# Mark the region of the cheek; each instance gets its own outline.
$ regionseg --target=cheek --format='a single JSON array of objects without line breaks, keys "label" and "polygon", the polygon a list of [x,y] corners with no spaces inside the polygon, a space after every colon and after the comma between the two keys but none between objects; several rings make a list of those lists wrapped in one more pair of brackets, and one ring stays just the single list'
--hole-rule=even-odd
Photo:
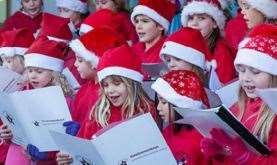
[{"label": "cheek", "polygon": [[265,76],[261,77],[257,77],[255,80],[254,78],[255,82],[256,87],[261,89],[268,88],[270,87],[271,77],[269,76]]}]

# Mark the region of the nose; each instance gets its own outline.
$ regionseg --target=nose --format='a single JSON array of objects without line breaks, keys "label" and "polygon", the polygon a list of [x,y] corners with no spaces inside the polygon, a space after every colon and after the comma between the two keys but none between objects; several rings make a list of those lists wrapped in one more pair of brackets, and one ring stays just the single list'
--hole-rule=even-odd
[{"label": "nose", "polygon": [[30,3],[31,6],[34,6],[35,3],[34,0],[31,0]]},{"label": "nose", "polygon": [[251,82],[252,81],[251,76],[251,75],[250,71],[247,70],[243,73],[242,73],[241,77],[242,75],[242,80],[247,83]]},{"label": "nose", "polygon": [[74,65],[77,69],[78,67],[78,63],[79,63],[77,59],[76,59],[74,63]]},{"label": "nose", "polygon": [[113,86],[111,85],[107,85],[109,86],[105,87],[106,93],[109,94],[113,94],[115,91]]}]

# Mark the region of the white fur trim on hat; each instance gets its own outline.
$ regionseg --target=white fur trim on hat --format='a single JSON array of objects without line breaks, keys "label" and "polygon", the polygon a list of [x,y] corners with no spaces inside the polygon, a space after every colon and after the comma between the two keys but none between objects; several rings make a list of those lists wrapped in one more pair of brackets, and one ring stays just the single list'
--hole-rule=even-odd
[{"label": "white fur trim on hat", "polygon": [[176,92],[164,79],[160,78],[158,78],[151,86],[152,89],[156,91],[159,95],[167,101],[174,105],[178,107],[185,108],[201,108],[203,105],[201,101],[193,100],[193,99],[186,96],[181,95]]},{"label": "white fur trim on hat", "polygon": [[80,29],[80,33],[86,33],[94,29],[93,28],[93,27],[89,25],[85,24],[81,24]]},{"label": "white fur trim on hat", "polygon": [[194,1],[188,4],[189,5],[184,6],[181,16],[181,21],[183,26],[186,27],[188,22],[188,17],[189,15],[198,14],[207,14],[212,17],[215,21],[220,30],[222,37],[224,34],[224,30],[226,18],[223,12],[216,6],[212,4],[205,2]]},{"label": "white fur trim on hat", "polygon": [[242,64],[249,66],[250,66],[261,71],[269,73],[275,75],[277,75],[277,60],[270,56],[262,52],[251,49],[245,48],[241,48],[243,49],[239,49],[235,60],[234,63],[235,65]]},{"label": "white fur trim on hat", "polygon": [[53,41],[66,43],[66,45],[69,41],[70,40],[66,40],[55,37],[49,36],[47,36],[48,39]]},{"label": "white fur trim on hat", "polygon": [[101,81],[108,76],[115,75],[124,77],[129,78],[136,81],[141,83],[143,79],[143,75],[141,73],[131,69],[115,66],[113,67],[108,67],[101,70],[97,72],[99,82],[100,81]]},{"label": "white fur trim on hat", "polygon": [[88,8],[87,4],[82,2],[79,0],[56,0],[56,6],[59,7],[68,8],[68,9],[82,13],[86,13],[88,12]]},{"label": "white fur trim on hat", "polygon": [[94,67],[97,67],[99,61],[99,57],[94,53],[88,50],[79,39],[74,39],[76,40],[71,41],[69,45],[72,50],[77,54],[75,55],[83,58],[87,61],[91,63]]},{"label": "white fur trim on hat", "polygon": [[165,18],[159,14],[159,13],[152,9],[146,6],[141,5],[137,5],[133,10],[133,11],[131,15],[131,20],[134,25],[135,23],[135,17],[138,15],[145,15],[149,17],[155,21],[162,26],[165,30],[166,33],[168,31],[170,22]]},{"label": "white fur trim on hat", "polygon": [[0,50],[0,54],[1,56],[5,56],[12,57],[16,55],[21,55],[23,56],[27,50],[29,48],[17,47],[1,47]]},{"label": "white fur trim on hat", "polygon": [[276,19],[277,17],[277,4],[276,0],[247,0],[247,1],[250,5],[252,7],[258,10],[266,16],[267,18],[271,18]]},{"label": "white fur trim on hat", "polygon": [[64,65],[64,61],[60,59],[55,58],[41,54],[35,53],[29,53],[31,54],[26,54],[24,57],[25,67],[37,67],[51,70],[55,71],[60,72],[63,70]]},{"label": "white fur trim on hat", "polygon": [[165,61],[163,55],[166,54],[180,59],[190,63],[199,67],[203,69],[205,69],[205,55],[201,52],[197,50],[175,42],[170,41],[166,41],[168,42],[165,42],[160,52],[160,55],[161,59]]}]

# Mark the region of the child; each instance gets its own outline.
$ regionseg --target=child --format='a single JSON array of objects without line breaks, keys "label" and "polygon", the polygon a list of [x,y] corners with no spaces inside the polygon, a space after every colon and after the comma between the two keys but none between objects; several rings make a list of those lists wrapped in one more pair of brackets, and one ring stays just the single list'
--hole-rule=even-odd
[{"label": "child", "polygon": [[143,63],[160,63],[159,52],[163,44],[165,37],[164,37],[168,30],[170,22],[172,18],[175,13],[175,5],[167,0],[140,0],[138,5],[133,9],[131,16],[131,21],[135,26],[137,34],[139,38],[139,42],[137,44],[133,45],[133,49],[135,52],[141,59]]},{"label": "child", "polygon": [[125,38],[126,38],[128,42],[129,40],[131,45],[136,43],[138,39],[136,33],[135,29],[131,22],[129,15],[125,7],[126,5],[126,1],[124,0],[94,0],[95,8],[96,6],[96,11],[103,9],[108,9],[116,13],[117,19],[121,20],[123,25],[121,31],[125,34]]},{"label": "child", "polygon": [[[142,89],[141,83],[142,83],[143,76],[141,72],[141,65],[140,61],[134,54],[129,46],[125,44],[120,47],[111,50],[105,53],[100,60],[97,71],[98,79],[100,83],[101,87],[101,93],[100,97],[92,109],[89,115],[89,119],[85,122],[83,124],[78,134],[78,136],[86,139],[90,139],[101,129],[106,127],[110,124],[132,117],[137,114],[141,113],[152,112],[152,104]],[[58,164],[68,164],[72,162],[72,158],[68,154],[59,153],[57,156],[57,160]]]},{"label": "child", "polygon": [[[54,41],[49,40],[45,37],[41,37],[33,43],[26,53],[25,58],[25,67],[27,67],[27,74],[29,83],[26,89],[34,89],[41,88],[53,85],[61,85],[68,102],[68,100],[72,94],[72,90],[70,89],[68,84],[65,78],[61,76],[61,72],[63,68],[63,62],[62,58],[64,57],[64,51],[65,45],[59,43]],[[30,164],[31,161],[24,152],[23,148],[17,145],[12,143],[9,148],[5,165],[20,164]],[[27,153],[31,156],[32,160],[36,160],[39,163],[51,163],[51,160],[47,160],[47,153],[43,153],[39,152],[37,148],[30,144],[27,147]],[[12,138],[12,134],[10,130],[7,126],[3,126],[1,130],[2,132],[6,132],[6,134],[1,134],[2,138],[9,140]]]},{"label": "child", "polygon": [[258,155],[247,148],[240,138],[229,137],[223,130],[215,129],[211,130],[212,139],[202,139],[201,146],[205,154],[213,158],[215,164],[276,164],[277,157],[276,154],[277,135],[276,114],[255,94],[255,89],[273,88],[277,88],[277,70],[272,68],[277,68],[277,55],[276,51],[277,41],[277,27],[274,25],[268,25],[264,24],[256,27],[250,33],[248,38],[242,42],[234,63],[239,74],[240,87],[239,94],[239,101],[230,109],[233,113],[249,131],[250,131],[262,142],[268,146],[271,151],[270,155]]},{"label": "child", "polygon": [[21,9],[12,15],[11,17],[7,18],[3,25],[3,26],[0,31],[3,31],[16,29],[25,28],[29,29],[32,33],[36,33],[39,28],[40,28],[40,24],[42,19],[42,12],[43,4],[42,0],[20,0],[21,5]]},{"label": "child", "polygon": [[188,125],[173,124],[172,122],[182,118],[178,113],[175,113],[172,107],[193,108],[199,109],[200,108],[209,107],[209,105],[207,97],[201,81],[196,74],[190,71],[178,71],[171,71],[165,75],[161,78],[159,78],[153,83],[151,87],[157,92],[159,101],[157,108],[160,116],[164,123],[168,123],[169,124],[163,131],[164,136],[176,159],[179,164],[203,164],[204,162],[203,155],[200,149],[200,141],[202,137],[192,126]]},{"label": "child", "polygon": [[112,48],[122,45],[124,42],[116,32],[109,28],[105,27],[98,27],[80,37],[80,39],[73,40],[70,44],[71,49],[75,52],[76,58],[75,65],[81,77],[82,78],[88,80],[85,84],[82,85],[75,98],[74,104],[72,108],[72,117],[75,122],[81,123],[86,119],[87,115],[91,108],[99,97],[99,85],[97,81],[96,74],[96,69],[100,58],[104,52]]},{"label": "child", "polygon": [[25,70],[24,63],[24,56],[23,56],[29,47],[33,42],[35,40],[33,35],[31,31],[25,28],[25,29],[16,29],[9,31],[2,32],[0,35],[2,42],[1,40],[0,47],[0,56],[3,62],[3,67],[5,67],[19,74],[23,74]]},{"label": "child", "polygon": [[79,29],[81,24],[83,20],[87,15],[89,11],[88,12],[88,7],[87,0],[56,0],[56,6],[58,7],[58,11],[60,16],[66,18],[70,18],[71,22],[75,25],[76,30],[75,32],[76,36],[74,37],[77,37],[79,33]]},{"label": "child", "polygon": [[226,19],[224,15],[223,10],[226,5],[224,0],[194,0],[187,4],[183,9],[181,19],[183,27],[191,27],[199,30],[206,41],[210,51],[212,55],[206,58],[210,61],[211,66],[215,71],[220,81],[220,82],[224,84],[234,79],[235,77],[235,70],[233,64],[233,56],[230,49],[222,38]]}]

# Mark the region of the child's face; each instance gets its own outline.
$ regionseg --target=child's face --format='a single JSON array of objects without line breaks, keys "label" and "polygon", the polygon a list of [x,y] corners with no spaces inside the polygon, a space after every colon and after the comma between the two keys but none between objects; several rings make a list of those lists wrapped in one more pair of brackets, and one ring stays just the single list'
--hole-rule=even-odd
[{"label": "child's face", "polygon": [[76,21],[77,23],[79,18],[79,13],[75,11],[65,8],[61,7],[58,7],[59,16],[65,18],[69,18],[73,23],[74,25]]},{"label": "child's face", "polygon": [[29,14],[29,15],[34,16],[40,13],[41,12],[42,4],[42,0],[21,0],[21,3],[24,11]]},{"label": "child's face", "polygon": [[33,67],[28,67],[27,70],[27,74],[29,82],[32,86],[34,89],[41,88],[49,86],[52,82],[53,78],[53,71],[41,68]]},{"label": "child's face", "polygon": [[18,56],[14,56],[12,57],[2,57],[3,65],[3,67],[7,68],[19,74],[23,74],[23,73],[25,69],[23,60],[23,56],[22,58]]},{"label": "child's face", "polygon": [[217,26],[214,20],[209,15],[205,14],[195,14],[190,16],[189,15],[188,22],[187,26],[192,28],[195,29],[199,30],[204,38],[208,38],[211,34],[213,31]]},{"label": "child's face", "polygon": [[97,11],[101,9],[108,9],[114,11],[116,11],[116,5],[114,1],[112,0],[95,0],[95,6]]},{"label": "child's face", "polygon": [[126,84],[119,78],[113,78],[110,76],[109,76],[102,81],[102,86],[104,90],[104,92],[106,96],[110,102],[113,106],[118,107],[122,106],[126,100],[128,95],[128,92]]},{"label": "child's face", "polygon": [[255,26],[264,22],[265,20],[265,18],[263,14],[256,9],[251,7],[249,3],[245,0],[240,0],[240,3],[239,3],[242,10],[242,15],[243,13],[244,18],[249,29],[251,29]]},{"label": "child's face", "polygon": [[163,30],[162,26],[157,23],[152,19],[147,16],[143,15],[139,15],[135,17],[135,26],[138,37],[140,42],[149,43],[153,42],[155,39],[162,35]]},{"label": "child's face", "polygon": [[167,66],[170,71],[175,70],[187,70],[191,71],[193,67],[193,65],[181,59],[168,55],[164,55],[165,62]]},{"label": "child's face", "polygon": [[[172,118],[174,118],[173,115],[174,117],[173,111],[170,111],[169,107],[169,103],[164,99],[160,96],[158,96],[159,103],[158,104],[157,108],[159,115],[164,122],[167,122],[175,120]],[[170,118],[171,116],[171,120]]]},{"label": "child's face", "polygon": [[88,62],[83,59],[82,57],[76,56],[76,59],[74,65],[77,69],[81,77],[81,78],[89,80],[87,79],[94,79],[96,76],[96,71],[94,67]]},{"label": "child's face", "polygon": [[272,76],[269,74],[256,69],[245,65],[236,65],[236,70],[238,71],[239,75],[239,81],[242,88],[245,92],[249,98],[256,98],[257,96],[255,93],[255,89],[257,88],[261,89],[268,88],[270,85],[271,80],[272,82]]}]

